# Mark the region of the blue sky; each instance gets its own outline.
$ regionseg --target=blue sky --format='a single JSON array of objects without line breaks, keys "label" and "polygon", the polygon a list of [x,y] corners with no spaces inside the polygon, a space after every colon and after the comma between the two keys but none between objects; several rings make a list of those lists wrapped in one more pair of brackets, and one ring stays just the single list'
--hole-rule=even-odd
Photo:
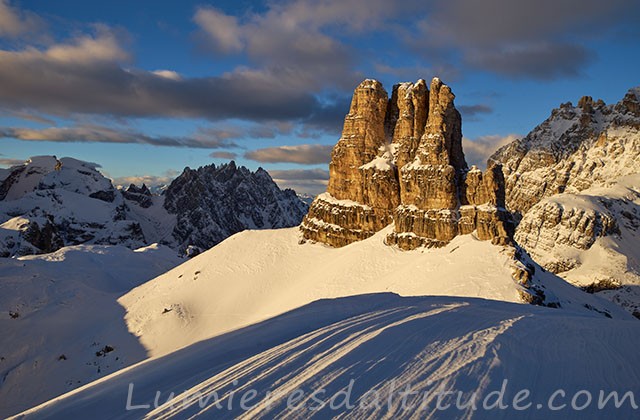
[{"label": "blue sky", "polygon": [[462,114],[467,156],[470,163],[481,163],[486,155],[505,142],[526,134],[562,102],[578,100],[583,94],[616,103],[630,87],[639,85],[640,51],[640,6],[627,0],[555,0],[523,1],[503,0],[365,1],[343,0],[298,0],[278,2],[228,1],[125,1],[93,2],[69,0],[59,2],[0,0],[0,161],[5,167],[36,154],[71,156],[101,164],[103,172],[121,182],[165,183],[187,166],[194,167],[234,160],[254,170],[260,165],[271,172],[281,185],[312,193],[323,191],[327,176],[328,153],[337,140],[352,90],[364,77],[381,80],[389,92],[395,83],[439,76],[452,87]]}]

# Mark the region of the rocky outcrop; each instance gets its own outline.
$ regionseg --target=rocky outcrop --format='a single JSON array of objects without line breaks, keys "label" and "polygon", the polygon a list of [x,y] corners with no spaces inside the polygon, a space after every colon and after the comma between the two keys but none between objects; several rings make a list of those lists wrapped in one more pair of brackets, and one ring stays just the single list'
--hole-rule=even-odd
[{"label": "rocky outcrop", "polygon": [[244,167],[239,167],[233,161],[219,166],[210,165],[194,169],[186,168],[168,187],[165,192],[164,208],[172,215],[176,217],[175,227],[171,233],[172,239],[169,243],[183,252],[189,248],[190,252],[206,250],[235,233],[248,229],[267,229],[289,227],[298,225],[308,208],[291,189],[280,190],[267,172],[261,168],[253,172]]},{"label": "rocky outcrop", "polygon": [[125,199],[136,202],[140,207],[145,208],[150,208],[153,204],[152,193],[144,183],[140,188],[133,184],[131,184],[126,190],[122,189],[122,193]]},{"label": "rocky outcrop", "polygon": [[38,249],[45,253],[52,252],[59,249],[64,246],[63,240],[60,236],[57,228],[53,222],[52,218],[47,218],[40,226],[37,222],[32,220],[27,226],[24,232],[24,236],[25,240]]},{"label": "rocky outcrop", "polygon": [[395,232],[387,237],[387,241],[404,249],[412,249],[419,246],[442,246],[458,235],[469,234],[475,231],[479,240],[490,240],[497,244],[505,244],[509,242],[513,232],[509,213],[504,208],[504,180],[500,166],[493,166],[484,173],[475,167],[468,171],[453,171],[450,165],[439,170],[447,176],[443,178],[449,183],[442,182],[442,178],[434,177],[425,194],[435,191],[435,194],[451,194],[457,201],[447,203],[450,207],[437,207],[437,203],[431,208],[423,203],[430,201],[424,200],[419,204],[403,204],[395,209]]},{"label": "rocky outcrop", "polygon": [[598,203],[597,199],[585,196],[576,196],[563,194],[540,202],[527,212],[519,224],[515,234],[515,239],[544,268],[555,273],[561,273],[572,269],[580,265],[579,252],[590,249],[598,238],[620,232],[616,219],[606,208],[606,204]]},{"label": "rocky outcrop", "polygon": [[352,200],[366,204],[376,198],[369,195],[368,185],[365,181],[366,172],[362,167],[373,160],[377,156],[379,148],[386,144],[385,129],[385,117],[388,99],[386,91],[379,82],[372,80],[366,80],[357,87],[354,93],[349,112],[345,118],[342,136],[332,151],[331,160],[329,167],[330,177],[327,192],[339,200]]},{"label": "rocky outcrop", "polygon": [[303,220],[301,227],[304,237],[336,247],[340,247],[370,237],[383,227],[392,222],[392,216],[389,210],[383,209],[377,209],[349,200],[339,200],[326,193],[319,195],[312,203],[307,214]]},{"label": "rocky outcrop", "polygon": [[332,152],[329,168],[330,175],[327,192],[318,197],[312,204],[303,224],[306,228],[307,236],[334,246],[341,246],[370,236],[391,222],[393,209],[399,204],[399,195],[395,165],[391,163],[392,157],[388,145],[387,136],[389,126],[388,101],[387,92],[379,82],[374,80],[365,80],[355,90],[349,112],[345,118],[342,135]]},{"label": "rocky outcrop", "polygon": [[552,111],[551,116],[525,137],[499,149],[488,161],[502,164],[506,181],[506,203],[508,209],[522,216],[542,199],[560,193],[576,194],[590,187],[611,185],[624,176],[640,172],[640,88],[630,90],[618,104],[608,106],[601,100],[595,101],[589,96],[580,99],[577,106],[567,103]]},{"label": "rocky outcrop", "polygon": [[508,215],[504,209],[504,180],[499,166],[493,166],[484,174],[475,168],[469,171],[462,148],[461,116],[454,105],[454,94],[439,78],[433,78],[429,89],[424,80],[395,85],[390,99],[380,82],[367,79],[355,89],[349,113],[345,118],[343,133],[332,153],[328,190],[314,201],[301,226],[303,238],[336,246],[342,246],[368,237],[395,221],[395,231],[387,237],[387,242],[408,250],[420,246],[442,246],[458,235],[478,231],[478,238],[504,243],[509,241]]},{"label": "rocky outcrop", "polygon": [[396,167],[401,168],[413,160],[426,126],[429,110],[429,91],[424,80],[420,79],[415,83],[403,83],[394,86],[389,104],[386,127],[387,137],[396,148],[395,153]]}]

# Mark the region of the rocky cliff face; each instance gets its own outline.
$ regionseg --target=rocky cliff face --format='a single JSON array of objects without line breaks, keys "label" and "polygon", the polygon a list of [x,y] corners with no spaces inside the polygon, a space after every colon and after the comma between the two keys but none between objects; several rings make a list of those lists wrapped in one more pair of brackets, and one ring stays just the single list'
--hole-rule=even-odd
[{"label": "rocky cliff face", "polygon": [[144,184],[140,188],[133,184],[131,184],[127,189],[123,189],[122,192],[123,196],[128,200],[133,201],[143,208],[150,208],[153,204],[152,194],[148,187]]},{"label": "rocky cliff face", "polygon": [[638,228],[640,222],[638,173],[640,173],[640,88],[630,90],[619,103],[612,105],[587,97],[580,98],[576,107],[567,102],[552,112],[551,116],[525,137],[498,150],[489,160],[503,165],[506,182],[506,205],[521,218],[515,233],[515,241],[526,250],[537,263],[571,282],[588,290],[600,293],[640,315],[640,262]]},{"label": "rocky cliff face", "polygon": [[349,112],[345,118],[342,135],[332,152],[332,157],[329,167],[330,175],[327,192],[317,197],[312,204],[303,224],[314,239],[335,246],[341,246],[368,237],[390,223],[393,208],[399,204],[399,197],[395,167],[390,162],[391,156],[385,131],[388,120],[387,112],[388,94],[380,83],[373,80],[365,80],[355,89]]},{"label": "rocky cliff face", "polygon": [[218,167],[210,166],[195,170],[187,169],[166,190],[165,195],[154,195],[146,186],[138,187],[132,185],[125,189],[117,189],[96,169],[96,165],[69,158],[56,159],[52,156],[33,157],[23,165],[14,167],[4,173],[0,182],[0,256],[4,257],[53,252],[64,246],[82,244],[110,244],[137,248],[153,243],[161,243],[173,247],[180,255],[187,250],[196,251],[209,248],[231,235],[244,229],[286,227],[298,225],[308,208],[291,190],[281,191],[263,169],[253,173],[232,163]]},{"label": "rocky cliff face", "polygon": [[614,105],[607,105],[601,100],[595,101],[590,97],[581,98],[576,107],[567,102],[551,112],[551,116],[525,137],[500,149],[489,159],[503,165],[507,190],[507,208],[522,215],[543,198],[560,193],[577,193],[593,186],[611,185],[624,176],[637,173],[640,160],[640,87],[629,91],[622,101]]},{"label": "rocky cliff face", "polygon": [[328,191],[314,201],[301,226],[303,238],[336,246],[342,246],[368,237],[395,221],[395,230],[386,240],[404,249],[411,249],[421,246],[442,246],[459,234],[466,234],[477,230],[479,238],[505,243],[509,240],[508,216],[504,208],[504,180],[499,166],[491,167],[485,174],[474,168],[469,172],[462,149],[461,117],[454,105],[454,96],[449,87],[435,77],[428,89],[424,80],[396,85],[390,98],[380,83],[373,80],[366,80],[355,89],[349,113],[345,118],[343,133],[332,153]]},{"label": "rocky cliff face", "polygon": [[164,208],[171,214],[176,215],[176,223],[172,235],[176,246],[183,251],[190,247],[199,250],[206,250],[235,233],[248,229],[267,229],[298,226],[308,207],[299,199],[293,189],[280,190],[266,171],[260,168],[254,173],[243,167],[239,167],[233,162],[218,166],[212,165],[201,167],[195,170],[188,168],[168,186],[165,192]]},{"label": "rocky cliff face", "polygon": [[555,273],[560,273],[573,269],[580,265],[579,252],[590,249],[598,238],[620,233],[616,218],[607,208],[612,205],[611,199],[598,202],[597,198],[584,195],[561,194],[544,200],[537,204],[528,211],[518,226],[515,236],[516,241],[524,248],[528,250],[531,256],[546,269]]},{"label": "rocky cliff face", "polygon": [[532,207],[523,217],[516,230],[515,239],[539,265],[572,283],[592,293],[597,293],[621,305],[640,318],[640,221],[640,173],[621,178],[614,185],[603,187],[593,187],[576,194],[563,193],[546,198]]}]

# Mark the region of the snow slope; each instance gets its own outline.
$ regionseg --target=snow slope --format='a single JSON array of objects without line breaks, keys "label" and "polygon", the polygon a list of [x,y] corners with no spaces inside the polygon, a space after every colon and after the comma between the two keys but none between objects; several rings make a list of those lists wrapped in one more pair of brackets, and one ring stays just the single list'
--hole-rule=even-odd
[{"label": "snow slope", "polygon": [[[526,305],[469,298],[445,297],[400,297],[390,294],[376,294],[319,301],[261,323],[217,337],[163,357],[146,361],[25,412],[15,418],[54,419],[83,418],[105,419],[170,418],[329,418],[345,414],[352,418],[552,418],[564,419],[631,418],[637,415],[627,399],[618,410],[611,401],[601,411],[596,406],[601,389],[606,397],[613,390],[620,396],[629,391],[640,397],[640,324],[636,321],[616,321],[595,316]],[[594,401],[582,411],[571,411],[571,401],[578,391],[577,406],[583,406],[586,391]],[[513,410],[514,398],[522,389],[531,391],[526,399],[517,401],[518,407],[529,407],[523,411]],[[493,406],[504,385],[502,401],[508,408],[485,411],[482,405]],[[565,405],[561,411],[549,411],[549,400],[559,388],[563,391],[551,403],[556,406]],[[462,407],[472,399],[478,409],[457,409],[458,391]],[[455,392],[443,396],[438,410],[438,391]]]},{"label": "snow slope", "polygon": [[[150,270],[149,264],[163,260],[132,260],[124,248],[107,248],[124,254],[91,259],[79,251],[77,256],[70,250],[44,256],[2,261],[8,266],[0,269],[8,278],[3,287],[19,288],[3,295],[17,297],[3,304],[20,312],[20,318],[2,321],[13,329],[2,350],[10,355],[4,363],[8,374],[0,390],[0,401],[10,401],[4,414],[14,413],[86,382],[149,357],[162,356],[202,341],[264,321],[318,300],[372,293],[391,292],[406,296],[433,295],[491,299],[518,303],[523,289],[513,278],[515,262],[512,247],[498,247],[469,235],[457,237],[445,248],[402,251],[383,243],[391,225],[369,239],[336,249],[312,243],[299,244],[300,234],[297,228],[240,232],[208,251],[145,283],[138,270]],[[563,308],[551,310],[563,316],[632,319],[630,315],[612,303],[585,293],[538,267],[532,281],[545,295],[545,301]],[[69,326],[56,335],[50,335],[51,327],[60,330],[60,322],[69,322]],[[104,355],[96,355],[105,345],[116,349]],[[66,261],[65,270],[56,271],[56,260]],[[29,272],[19,264],[39,264]],[[306,323],[293,327],[292,332],[306,327]],[[112,284],[113,279],[126,279],[123,283]],[[63,353],[68,360],[57,360]],[[123,295],[131,287],[138,284],[136,288]],[[21,343],[17,349],[11,343]]]},{"label": "snow slope", "polygon": [[[50,254],[9,259],[0,258],[0,329],[2,338],[0,342],[0,418],[22,410],[146,358],[147,354],[136,338],[130,334],[123,320],[124,310],[117,302],[118,298],[134,287],[181,263],[172,249],[155,245],[134,251],[121,246],[80,245],[61,249]],[[101,357],[95,354],[109,345],[115,349]]]},{"label": "snow slope", "polygon": [[[388,227],[369,239],[336,249],[317,244],[299,244],[299,230],[295,228],[277,230],[247,231],[235,235],[208,251],[124,295],[119,301],[126,310],[126,322],[131,332],[138,336],[151,356],[163,355],[196,342],[261,321],[320,299],[341,297],[367,293],[392,292],[405,296],[431,295],[477,297],[518,303],[520,286],[513,281],[514,262],[509,247],[501,248],[468,235],[457,237],[444,248],[406,252],[383,244],[384,239],[392,227]],[[538,270],[548,300],[556,302],[566,310],[586,311],[584,303],[624,319],[631,317],[615,305],[582,292],[553,275]]]}]

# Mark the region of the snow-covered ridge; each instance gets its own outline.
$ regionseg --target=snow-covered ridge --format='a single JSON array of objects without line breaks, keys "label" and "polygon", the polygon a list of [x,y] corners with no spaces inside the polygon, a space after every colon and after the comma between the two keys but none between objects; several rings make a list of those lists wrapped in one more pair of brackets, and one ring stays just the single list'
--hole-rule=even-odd
[{"label": "snow-covered ridge", "polygon": [[613,184],[622,177],[640,172],[640,102],[636,96],[637,89],[631,90],[618,104],[606,105],[601,101],[594,101],[589,97],[582,98],[577,106],[567,103],[554,110],[549,118],[529,133],[526,137],[501,148],[489,160],[502,163],[507,185],[507,204],[510,210],[523,214],[541,199],[561,192],[577,193],[593,186],[604,186]]},{"label": "snow-covered ridge", "polygon": [[[635,416],[633,406],[627,402],[618,408],[612,403],[599,408],[595,403],[580,411],[569,410],[551,411],[548,404],[535,405],[537,401],[547,401],[558,388],[563,389],[568,401],[580,390],[587,390],[597,398],[601,389],[608,395],[611,391],[639,393],[640,357],[637,351],[639,326],[637,322],[590,318],[557,310],[481,299],[446,297],[404,297],[382,293],[319,301],[249,327],[211,339],[164,357],[148,361],[23,413],[20,418],[141,418],[258,418],[315,417],[399,418],[427,416],[434,419],[467,418],[519,418],[523,416],[570,419]],[[482,410],[482,400],[504,388],[506,409]],[[460,393],[460,401],[478,401],[459,410],[454,405],[455,398],[439,404],[437,389]],[[520,390],[530,390],[530,399],[522,403],[522,408],[532,401],[529,411],[515,410],[511,403]],[[238,404],[242,396],[254,394],[250,404]],[[295,410],[286,399],[299,392]],[[126,411],[124,403],[128,398],[138,409]],[[154,404],[157,391],[164,397]],[[616,361],[624,363],[624,369],[616,368]]]},{"label": "snow-covered ridge", "polygon": [[53,156],[39,156],[9,170],[0,185],[0,257],[52,252],[64,246],[82,244],[101,244],[122,245],[132,248],[160,242],[183,253],[188,249],[198,252],[209,248],[232,234],[248,228],[274,228],[294,226],[299,224],[307,209],[307,205],[298,199],[293,191],[279,189],[267,172],[262,169],[253,172],[232,163],[218,167],[212,165],[194,170],[188,168],[165,189],[162,195],[155,195],[144,185],[117,189],[97,169],[98,165],[69,158],[58,159]]},{"label": "snow-covered ridge", "polygon": [[[390,231],[391,226],[368,239],[335,249],[318,244],[299,244],[299,234],[296,228],[276,230],[246,231],[233,236],[217,246],[167,273],[135,289],[119,300],[128,312],[126,317],[130,330],[136,333],[151,355],[162,355],[195,342],[263,320],[319,299],[389,291],[405,296],[428,295],[452,295],[520,302],[523,289],[514,279],[515,262],[512,248],[501,248],[479,240],[470,235],[457,237],[443,249],[404,252],[384,244],[384,239]],[[555,302],[566,309],[602,315],[583,308],[584,299],[594,299],[588,304],[611,312],[612,316],[631,317],[614,305],[573,288],[557,277],[539,270],[530,282],[544,284],[547,302]]]}]

